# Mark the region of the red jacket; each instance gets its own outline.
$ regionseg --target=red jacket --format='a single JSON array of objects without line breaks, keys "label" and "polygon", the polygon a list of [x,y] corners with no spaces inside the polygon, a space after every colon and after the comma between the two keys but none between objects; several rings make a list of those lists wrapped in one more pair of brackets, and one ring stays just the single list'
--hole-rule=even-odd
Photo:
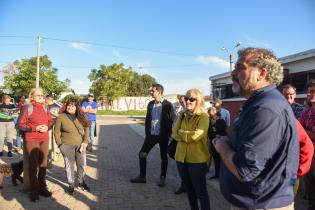
[{"label": "red jacket", "polygon": [[298,177],[304,176],[310,169],[311,164],[312,162],[314,150],[314,146],[312,141],[307,134],[303,127],[298,120],[296,120],[299,137],[300,151],[299,161],[298,174],[297,172]]},{"label": "red jacket", "polygon": [[30,105],[25,105],[22,110],[19,116],[19,118],[17,124],[17,128],[23,132],[24,132],[24,140],[27,141],[34,141],[38,142],[43,141],[47,141],[49,140],[49,136],[48,132],[43,133],[36,131],[36,127],[39,125],[46,125],[50,129],[53,124],[53,120],[50,114],[50,112],[45,109],[43,104],[33,103],[33,107],[32,112],[29,116],[28,110],[28,106]]}]

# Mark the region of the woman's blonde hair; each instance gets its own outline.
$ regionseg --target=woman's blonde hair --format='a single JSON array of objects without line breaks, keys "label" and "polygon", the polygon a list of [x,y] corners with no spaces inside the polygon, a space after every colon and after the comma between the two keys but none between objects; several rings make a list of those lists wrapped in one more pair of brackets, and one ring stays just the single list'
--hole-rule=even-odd
[{"label": "woman's blonde hair", "polygon": [[[42,91],[40,92],[44,93],[42,88],[34,88],[30,91],[29,96],[29,103],[32,103],[34,100],[34,93],[38,91]],[[44,104],[44,101],[43,102]]]},{"label": "woman's blonde hair", "polygon": [[10,99],[11,101],[11,97],[8,95],[3,95],[2,99],[2,103],[6,103],[5,102],[6,99]]},{"label": "woman's blonde hair", "polygon": [[194,93],[196,96],[196,105],[193,111],[194,114],[198,112],[205,112],[205,105],[204,98],[200,90],[193,88],[195,89],[191,89],[186,92],[186,96],[191,95],[189,94]]}]

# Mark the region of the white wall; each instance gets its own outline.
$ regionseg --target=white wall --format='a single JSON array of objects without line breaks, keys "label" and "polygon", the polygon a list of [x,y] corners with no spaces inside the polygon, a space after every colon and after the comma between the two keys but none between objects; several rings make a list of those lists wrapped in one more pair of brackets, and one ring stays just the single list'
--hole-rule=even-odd
[{"label": "white wall", "polygon": [[[150,97],[121,97],[123,98],[115,99],[113,102],[111,106],[107,104],[99,104],[99,109],[104,109],[118,111],[137,110],[146,110],[148,103],[154,98]],[[174,103],[178,100],[173,98],[170,98],[164,97],[168,100],[173,103]]]}]

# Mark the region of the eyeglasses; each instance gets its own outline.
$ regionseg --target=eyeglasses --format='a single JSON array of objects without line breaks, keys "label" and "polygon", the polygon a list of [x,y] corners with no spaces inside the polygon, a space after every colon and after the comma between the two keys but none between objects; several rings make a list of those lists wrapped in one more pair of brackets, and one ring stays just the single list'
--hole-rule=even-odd
[{"label": "eyeglasses", "polygon": [[294,96],[296,94],[294,93],[284,93],[285,96]]},{"label": "eyeglasses", "polygon": [[193,102],[194,102],[198,99],[191,97],[185,96],[184,99],[186,101],[190,100],[188,101]]}]

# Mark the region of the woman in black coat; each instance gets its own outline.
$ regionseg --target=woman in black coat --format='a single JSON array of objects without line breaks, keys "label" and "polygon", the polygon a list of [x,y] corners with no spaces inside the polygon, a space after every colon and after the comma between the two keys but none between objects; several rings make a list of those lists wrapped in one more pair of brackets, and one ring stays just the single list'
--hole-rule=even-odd
[{"label": "woman in black coat", "polygon": [[215,174],[211,179],[215,178],[219,178],[220,168],[221,157],[220,156],[216,150],[212,143],[212,138],[213,140],[216,136],[217,135],[226,136],[227,134],[227,127],[226,122],[222,119],[220,118],[221,116],[219,111],[214,107],[210,107],[208,110],[209,119],[210,123],[209,122],[208,136],[210,149],[210,153],[211,153],[214,160],[215,168]]}]

